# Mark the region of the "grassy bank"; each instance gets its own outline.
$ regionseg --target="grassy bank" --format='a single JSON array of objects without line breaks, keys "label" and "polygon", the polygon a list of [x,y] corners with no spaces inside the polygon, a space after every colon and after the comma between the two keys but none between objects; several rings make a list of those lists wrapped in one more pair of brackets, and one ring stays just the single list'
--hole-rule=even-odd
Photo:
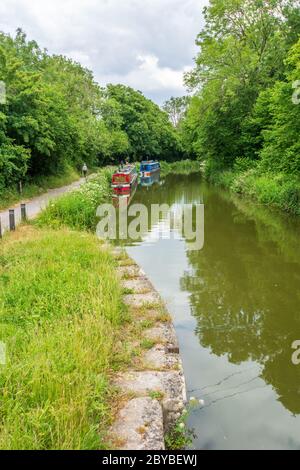
[{"label": "grassy bank", "polygon": [[96,225],[96,211],[99,204],[109,201],[109,197],[111,194],[111,179],[114,169],[112,168],[104,168],[95,175],[91,177],[88,183],[52,202],[40,216],[38,219],[38,225],[54,228],[58,228],[64,226],[78,230],[85,230],[90,231],[95,229]]},{"label": "grassy bank", "polygon": [[22,200],[29,199],[40,195],[46,192],[51,189],[58,188],[68,185],[80,179],[80,175],[75,169],[68,167],[63,174],[55,176],[39,177],[35,178],[28,182],[23,185],[23,192],[21,196],[18,188],[9,188],[4,190],[0,192],[0,210],[16,204]]},{"label": "grassy bank", "polygon": [[95,215],[98,204],[106,201],[110,194],[110,179],[113,169],[104,169],[81,188],[58,199],[43,212],[35,224],[23,226],[0,241],[0,342],[5,344],[7,352],[7,362],[5,366],[0,364],[0,449],[110,449],[116,445],[107,431],[124,397],[110,383],[115,371],[126,369],[141,352],[142,348],[139,344],[142,327],[136,318],[132,318],[121,299],[126,292],[122,289],[115,269],[118,262],[108,249],[103,247],[92,231],[95,225]]},{"label": "grassy bank", "polygon": [[161,163],[161,174],[163,178],[169,174],[171,174],[186,175],[194,173],[200,172],[201,168],[199,161],[191,160],[181,160],[183,161],[179,161],[171,163],[170,163],[163,161]]},{"label": "grassy bank", "polygon": [[105,435],[112,412],[110,405],[112,391],[108,381],[110,371],[114,366],[114,351],[124,317],[119,283],[115,275],[114,260],[108,252],[99,249],[99,241],[92,235],[64,230],[56,231],[24,227],[0,244],[0,340],[7,346],[7,366],[0,366],[1,401],[0,406],[0,449],[98,449],[105,446]]},{"label": "grassy bank", "polygon": [[238,164],[235,169],[224,171],[216,171],[207,167],[205,173],[207,178],[210,182],[224,187],[236,194],[242,195],[252,199],[260,204],[272,206],[296,215],[300,215],[300,180],[298,176],[288,175],[281,173],[266,173],[258,167],[250,169],[240,169]]}]

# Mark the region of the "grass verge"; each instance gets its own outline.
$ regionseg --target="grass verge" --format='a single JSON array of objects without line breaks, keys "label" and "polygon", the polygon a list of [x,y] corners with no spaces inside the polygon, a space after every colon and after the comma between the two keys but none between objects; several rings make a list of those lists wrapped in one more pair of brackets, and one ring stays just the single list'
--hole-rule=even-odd
[{"label": "grass verge", "polygon": [[[108,432],[114,413],[120,405],[121,398],[111,385],[111,378],[115,371],[124,370],[133,364],[142,367],[141,357],[143,349],[148,349],[154,344],[146,340],[140,345],[141,332],[152,319],[145,316],[144,323],[139,322],[143,311],[129,313],[122,303],[123,290],[116,276],[116,261],[107,249],[100,249],[98,239],[89,232],[94,229],[96,208],[102,202],[106,202],[110,195],[112,168],[102,170],[85,185],[53,202],[40,216],[35,226],[25,225],[0,242],[0,346],[4,344],[7,352],[6,365],[0,365],[0,449],[17,450],[81,450],[86,449],[91,450],[111,448]],[[160,305],[158,320],[168,322],[169,318]],[[177,171],[187,171],[187,164],[183,164]],[[159,306],[148,304],[144,309],[155,308]],[[132,264],[126,259],[120,262],[126,265]]]},{"label": "grass verge", "polygon": [[109,253],[99,249],[99,241],[92,235],[67,231],[42,230],[31,227],[23,227],[0,244],[0,341],[6,345],[7,355],[7,364],[0,366],[0,449],[97,449],[106,447],[106,431],[111,418],[110,402],[112,395],[109,379],[110,370],[114,367],[114,345],[118,340],[124,319],[122,315],[121,289],[115,274],[113,258]]},{"label": "grass verge", "polygon": [[63,187],[68,185],[78,180],[79,180],[80,176],[78,172],[72,168],[68,167],[63,174],[55,176],[38,177],[27,183],[23,187],[23,192],[22,197],[17,189],[18,188],[9,188],[2,192],[0,192],[0,210],[16,204],[22,200],[26,200],[40,195],[46,192],[51,189]]}]

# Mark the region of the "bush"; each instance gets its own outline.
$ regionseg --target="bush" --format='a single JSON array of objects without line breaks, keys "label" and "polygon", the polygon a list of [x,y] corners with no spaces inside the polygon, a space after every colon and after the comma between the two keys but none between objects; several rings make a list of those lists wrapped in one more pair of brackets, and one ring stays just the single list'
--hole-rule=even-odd
[{"label": "bush", "polygon": [[282,189],[281,208],[288,211],[298,215],[300,215],[300,181],[296,182],[290,182],[285,185]]},{"label": "bush", "polygon": [[4,192],[5,188],[12,185],[16,185],[24,176],[27,170],[27,163],[30,156],[30,152],[23,147],[19,146],[15,146],[9,143],[2,144],[0,143],[0,196],[2,192]]},{"label": "bush", "polygon": [[52,202],[40,216],[37,223],[41,226],[46,226],[54,228],[65,226],[78,230],[93,230],[96,226],[96,212],[98,205],[108,200],[111,193],[111,180],[114,168],[106,168],[99,171],[95,176],[91,177],[89,181],[78,189],[67,194],[57,200]]},{"label": "bush", "polygon": [[213,174],[213,183],[218,184],[225,187],[236,194],[244,195],[253,199],[262,204],[274,206],[291,213],[300,215],[300,180],[297,176],[280,173],[260,173],[260,167],[242,172],[226,171]]}]

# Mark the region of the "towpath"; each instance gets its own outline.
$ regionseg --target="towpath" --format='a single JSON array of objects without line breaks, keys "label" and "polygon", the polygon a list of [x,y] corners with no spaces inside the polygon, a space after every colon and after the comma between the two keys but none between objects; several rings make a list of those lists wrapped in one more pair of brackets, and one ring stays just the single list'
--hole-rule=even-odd
[{"label": "towpath", "polygon": [[[72,190],[81,186],[85,182],[85,178],[79,178],[81,179],[69,185],[58,188],[52,189],[41,195],[28,200],[20,201],[26,203],[26,208],[27,218],[30,220],[34,218],[48,205],[49,201],[55,199]],[[9,209],[4,209],[6,210],[0,211],[0,217],[2,232],[3,233],[9,229]],[[16,225],[20,224],[21,218],[21,212],[20,203],[10,208],[15,210],[15,215]]]}]

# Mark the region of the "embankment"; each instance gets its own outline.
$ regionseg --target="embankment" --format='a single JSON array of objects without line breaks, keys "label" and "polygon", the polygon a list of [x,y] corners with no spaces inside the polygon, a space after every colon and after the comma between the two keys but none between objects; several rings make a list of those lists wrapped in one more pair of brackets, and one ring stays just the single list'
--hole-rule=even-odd
[{"label": "embankment", "polygon": [[165,450],[165,442],[168,446],[172,436],[178,432],[176,445],[184,443],[185,431],[177,432],[176,427],[182,417],[187,400],[184,374],[179,352],[179,346],[171,318],[164,304],[145,274],[133,260],[128,257],[125,251],[115,249],[114,253],[118,260],[119,264],[117,271],[122,286],[125,292],[124,300],[131,320],[125,340],[131,339],[131,346],[136,349],[130,365],[126,370],[120,370],[112,380],[122,395],[123,400],[110,431],[113,447],[124,450]]},{"label": "embankment", "polygon": [[223,187],[235,194],[241,195],[251,199],[257,203],[277,208],[295,215],[300,215],[300,178],[294,175],[289,175],[281,173],[266,173],[254,168],[241,171],[237,170],[215,171],[205,170],[204,173],[209,182]]},{"label": "embankment", "polygon": [[122,304],[122,290],[115,274],[115,260],[109,252],[99,250],[99,241],[91,234],[74,232],[64,229],[57,231],[24,226],[0,242],[0,277],[1,281],[0,324],[0,340],[6,347],[6,364],[1,366],[0,449],[98,449],[106,446],[107,428],[111,421],[112,401],[116,395],[109,382],[110,372],[115,365],[117,351],[115,345],[120,340],[122,327],[126,319]]}]

